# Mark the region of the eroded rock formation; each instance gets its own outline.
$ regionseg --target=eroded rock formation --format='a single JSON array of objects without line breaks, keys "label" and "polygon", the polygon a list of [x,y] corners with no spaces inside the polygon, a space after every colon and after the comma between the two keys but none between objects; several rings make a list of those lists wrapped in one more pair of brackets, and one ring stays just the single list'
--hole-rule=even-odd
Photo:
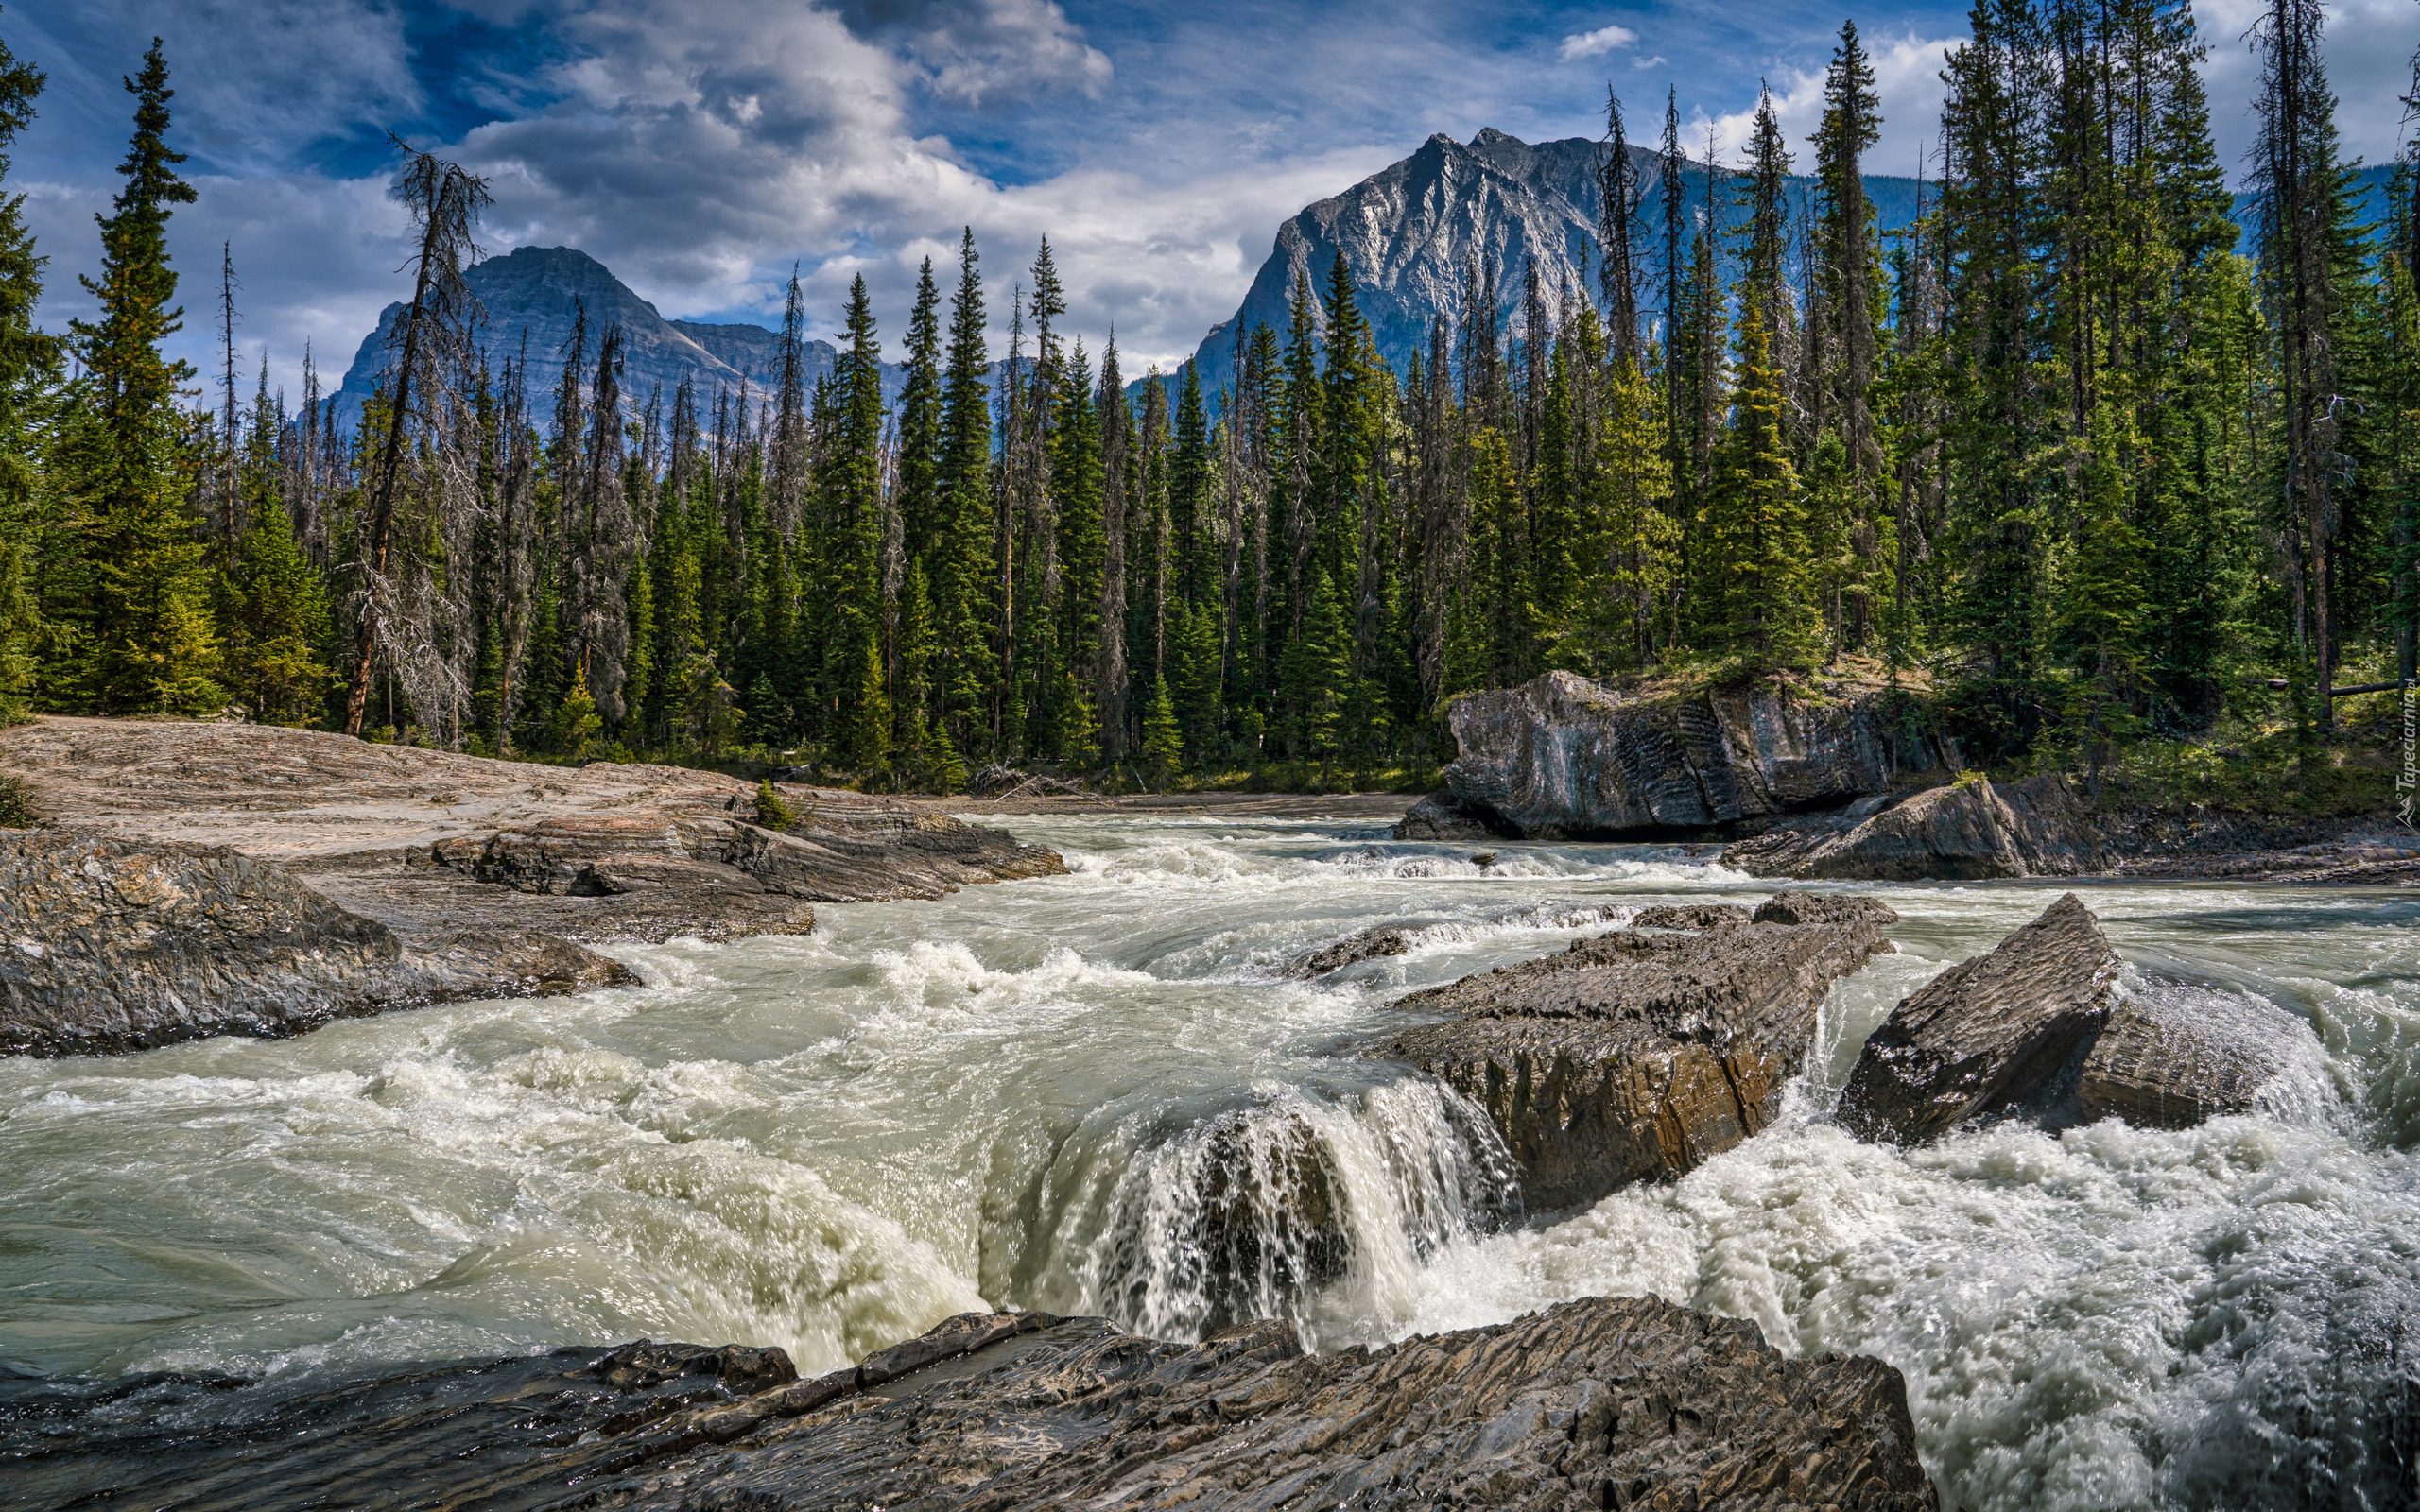
[{"label": "eroded rock formation", "polygon": [[1939,1503],[1920,1464],[1900,1372],[1866,1356],[1787,1359],[1747,1323],[1692,1313],[1651,1298],[1586,1298],[1495,1326],[1311,1358],[1284,1323],[1243,1324],[1194,1346],[1137,1339],[1099,1320],[971,1314],[840,1373],[795,1381],[778,1351],[648,1346],[400,1370],[334,1387],[251,1387],[151,1377],[99,1389],[16,1384],[0,1393],[0,1446],[17,1487],[53,1503],[105,1486],[120,1502],[273,1512],[337,1504],[512,1511],[541,1507],[991,1510],[1115,1507],[1520,1508],[1527,1512],[1647,1506],[1930,1512]]},{"label": "eroded rock formation", "polygon": [[2269,1006],[2174,982],[2125,985],[2122,961],[2087,908],[2070,892],[1988,954],[1955,965],[1901,1004],[1867,1041],[1841,1098],[1841,1118],[1859,1136],[1919,1143],[1969,1118],[2014,1112],[2056,1127],[2115,1115],[2141,1126],[2184,1128],[2214,1116],[2251,1111],[2261,1089],[2278,1074],[2290,1038],[2308,1038],[2308,1027]]},{"label": "eroded rock formation", "polygon": [[1747,905],[1723,903],[1653,905],[1640,911],[1632,921],[1632,928],[1647,929],[1693,930],[1725,927],[1750,921],[1753,912]]},{"label": "eroded rock formation", "polygon": [[[853,793],[792,788],[784,794],[796,817],[782,833],[754,825],[754,784],[717,774],[656,765],[544,766],[367,743],[334,734],[254,726],[47,717],[0,733],[0,767],[22,782],[49,834],[163,844],[216,860],[177,862],[198,902],[146,914],[135,896],[112,888],[83,902],[55,889],[19,906],[12,936],[41,947],[92,927],[78,920],[97,907],[147,940],[148,967],[130,985],[85,993],[47,965],[42,986],[26,976],[15,1000],[50,1005],[19,1025],[23,1043],[125,1049],[201,1034],[292,1032],[335,1016],[413,1003],[518,990],[573,990],[621,977],[581,944],[810,931],[814,902],[939,898],[960,885],[1064,871],[1056,853],[914,805]],[[77,1030],[69,1002],[89,998],[91,1022]],[[294,885],[354,923],[333,923]],[[389,932],[382,944],[359,931],[366,923]],[[50,850],[24,852],[38,873]],[[361,951],[394,953],[377,966]]]},{"label": "eroded rock formation", "polygon": [[1840,1117],[1860,1136],[1917,1143],[1970,1117],[2000,1111],[2044,1094],[2098,1033],[2117,1000],[2122,961],[2077,896],[2069,892],[1988,954],[1955,965],[1901,1003],[1867,1041],[1843,1093]]},{"label": "eroded rock formation", "polygon": [[1792,821],[1725,846],[1722,864],[1755,875],[1811,879],[1950,880],[2074,875],[2095,868],[2102,859],[2102,843],[2092,819],[2062,776],[2048,774],[2011,783],[1960,782],[1860,801],[1840,814]]},{"label": "eroded rock formation", "polygon": [[1695,831],[1844,804],[1889,790],[1901,773],[1940,765],[1929,738],[1901,730],[1880,688],[1856,688],[1819,701],[1776,687],[1641,694],[1558,670],[1515,688],[1471,693],[1455,700],[1449,717],[1460,754],[1443,774],[1458,803],[1496,816],[1523,836],[1545,839]]},{"label": "eroded rock formation", "polygon": [[1888,909],[1855,899],[1837,920],[1806,923],[1747,922],[1688,933],[1612,932],[1559,954],[1484,973],[1402,999],[1406,1010],[1453,1015],[1365,1046],[1364,1055],[1410,1062],[1447,1083],[1489,1113],[1522,1172],[1523,1198],[1532,1210],[1582,1206],[1634,1181],[1679,1175],[1754,1134],[1776,1116],[1782,1086],[1802,1066],[1822,1000],[1833,983],[1890,946],[1880,930]]},{"label": "eroded rock formation", "polygon": [[1501,825],[1492,826],[1488,816],[1461,802],[1451,792],[1440,792],[1423,798],[1393,826],[1393,837],[1399,840],[1426,841],[1474,841],[1489,839],[1496,834]]},{"label": "eroded rock formation", "polygon": [[281,1035],[301,1032],[333,1019],[440,1001],[573,991],[635,980],[620,964],[558,936],[527,931],[431,930],[407,947],[388,926],[342,908],[277,868],[222,848],[168,845],[54,831],[0,831],[0,1054],[68,1055],[126,1052],[213,1034]]}]

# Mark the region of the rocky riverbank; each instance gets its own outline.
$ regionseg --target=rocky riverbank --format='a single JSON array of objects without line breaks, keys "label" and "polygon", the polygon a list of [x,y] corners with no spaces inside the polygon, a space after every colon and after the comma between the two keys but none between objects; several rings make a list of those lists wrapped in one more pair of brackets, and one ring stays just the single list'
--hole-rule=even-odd
[{"label": "rocky riverbank", "polygon": [[17,1488],[50,1505],[102,1492],[114,1503],[268,1512],[334,1505],[518,1511],[538,1508],[1037,1509],[1079,1503],[1115,1506],[1594,1509],[1608,1506],[1846,1507],[1898,1512],[1939,1506],[1917,1457],[1903,1378],[1880,1360],[1835,1355],[1788,1360],[1749,1323],[1716,1318],[1649,1298],[1591,1298],[1498,1325],[1327,1356],[1305,1355],[1287,1323],[1247,1323],[1193,1345],[1146,1341],[1098,1320],[1033,1314],[968,1314],[837,1374],[801,1382],[781,1351],[648,1345],[394,1370],[340,1384],[300,1387],[162,1376],[99,1383],[0,1380],[0,1451]]},{"label": "rocky riverbank", "polygon": [[916,805],[843,791],[784,787],[793,820],[778,832],[755,823],[754,785],[715,773],[656,765],[545,766],[365,743],[338,735],[254,726],[47,717],[0,732],[0,770],[21,783],[43,830],[8,833],[11,885],[0,911],[11,948],[0,954],[0,1046],[41,1052],[130,1049],[209,1033],[290,1033],[339,1016],[452,997],[577,990],[618,978],[619,969],[583,946],[687,936],[719,939],[812,930],[815,903],[938,898],[962,885],[1063,872],[1055,852]]},{"label": "rocky riverbank", "polygon": [[2380,816],[2366,820],[2103,807],[2086,803],[2067,779],[2052,773],[2008,783],[1958,776],[1955,745],[1924,734],[1903,695],[1870,679],[1734,690],[1604,683],[1556,671],[1515,688],[1470,694],[1455,701],[1449,715],[1461,755],[1443,770],[1447,789],[1419,800],[1395,827],[1398,839],[1477,843],[1494,839],[1688,839],[1724,843],[1723,865],[1756,876],[1800,880],[1946,881],[2090,875],[2401,885],[2420,885],[2420,836]]}]

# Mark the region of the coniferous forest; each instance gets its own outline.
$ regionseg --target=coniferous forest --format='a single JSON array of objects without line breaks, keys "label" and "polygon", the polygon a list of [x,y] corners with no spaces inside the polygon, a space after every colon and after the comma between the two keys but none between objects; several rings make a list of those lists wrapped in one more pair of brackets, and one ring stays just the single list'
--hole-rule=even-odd
[{"label": "coniferous forest", "polygon": [[[1456,694],[1559,669],[1721,680],[1856,669],[1994,768],[2088,768],[2225,746],[2270,752],[2306,778],[2394,700],[2343,690],[2412,679],[2420,609],[2420,161],[2407,148],[2379,217],[2357,198],[2320,55],[2320,0],[2273,0],[2251,36],[2261,69],[2254,160],[2221,162],[2197,66],[2210,39],[2178,0],[1985,0],[1946,64],[1934,180],[1912,225],[1882,234],[1860,178],[1879,126],[1874,77],[1853,24],[1841,27],[1813,139],[1788,140],[1767,100],[1744,158],[1689,193],[1675,98],[1655,124],[1610,100],[1590,286],[1478,262],[1420,357],[1395,371],[1378,357],[1344,261],[1295,285],[1288,327],[1238,332],[1233,387],[1204,393],[1191,367],[1150,384],[1064,330],[1065,295],[1046,240],[1005,278],[967,233],[954,265],[926,264],[905,324],[886,334],[859,279],[837,371],[809,379],[800,356],[810,316],[790,282],[781,367],[758,390],[626,389],[618,329],[579,323],[550,391],[531,390],[527,349],[491,363],[463,272],[477,255],[483,183],[402,143],[397,193],[418,232],[380,391],[350,425],[311,378],[295,403],[234,367],[233,266],[173,268],[166,228],[195,191],[180,177],[169,66],[156,43],[129,87],[133,124],[89,290],[99,314],[56,333],[34,322],[46,266],[13,195],[0,201],[0,711],[245,716],[496,755],[794,764],[869,787],[957,791],[983,763],[1048,764],[1123,787],[1256,772],[1263,782],[1420,781],[1452,752],[1443,713]],[[0,47],[0,145],[34,118],[44,74]],[[202,374],[164,355],[162,340],[198,318],[226,322],[221,370]],[[2249,180],[2253,223],[2236,224],[2230,177]],[[885,350],[908,373],[895,404],[879,382]]]}]

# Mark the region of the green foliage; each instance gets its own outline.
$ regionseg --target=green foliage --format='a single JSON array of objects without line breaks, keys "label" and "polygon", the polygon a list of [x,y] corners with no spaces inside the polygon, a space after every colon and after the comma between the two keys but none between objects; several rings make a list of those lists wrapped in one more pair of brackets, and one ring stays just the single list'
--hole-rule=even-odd
[{"label": "green foliage", "polygon": [[1182,730],[1165,678],[1153,679],[1151,698],[1146,707],[1140,753],[1147,781],[1156,789],[1165,789],[1184,765],[1184,746]]},{"label": "green foliage", "polygon": [[760,782],[753,799],[752,817],[755,824],[769,830],[786,832],[795,821],[796,817],[791,807],[779,794],[768,777]]},{"label": "green foliage", "polygon": [[7,773],[0,773],[0,829],[21,829],[33,827],[39,820],[33,807],[30,789],[21,779]]}]

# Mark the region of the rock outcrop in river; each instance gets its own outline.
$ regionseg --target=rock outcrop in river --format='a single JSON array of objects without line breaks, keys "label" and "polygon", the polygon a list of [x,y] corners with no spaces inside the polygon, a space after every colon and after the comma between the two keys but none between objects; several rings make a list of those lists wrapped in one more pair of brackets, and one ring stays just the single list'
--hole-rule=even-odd
[{"label": "rock outcrop in river", "polygon": [[2093,821],[2062,775],[2048,774],[2011,783],[1972,781],[1861,800],[1838,815],[1799,818],[1724,847],[1723,865],[1754,875],[1805,879],[1957,880],[2075,875],[2097,868],[2103,845]]},{"label": "rock outcrop in river", "polygon": [[1481,811],[1529,839],[1585,838],[1696,831],[1845,804],[1865,796],[1888,793],[1900,774],[1941,765],[1929,738],[1904,730],[1891,716],[1885,689],[1844,686],[1820,701],[1779,687],[1636,692],[1557,670],[1515,688],[1470,693],[1455,700],[1448,716],[1460,754],[1443,771],[1452,799],[1465,811]]},{"label": "rock outcrop in river", "polygon": [[2215,1115],[2246,1112],[2280,1064],[2273,1035],[2308,1033],[2299,1023],[2252,1022],[2221,1000],[2198,1014],[2189,1005],[2129,998],[2118,980],[2125,965],[2083,903],[2070,892],[1987,954],[1955,965],[1904,1001],[1868,1040],[1841,1097],[1841,1119],[1858,1135],[1913,1144],[1931,1139],[1969,1118],[2014,1112],[2055,1126],[2114,1115],[2146,1126],[2187,1127]]},{"label": "rock outcrop in river", "polygon": [[[152,959],[210,949],[255,964],[224,975],[182,973],[132,1020],[99,996],[83,1029],[55,1017],[75,995],[53,996],[43,1034],[59,1042],[124,1049],[202,1033],[291,1031],[337,1014],[448,996],[493,995],[474,983],[523,983],[527,990],[576,990],[597,980],[596,958],[579,944],[808,932],[816,902],[939,898],[961,885],[1063,872],[1056,853],[908,803],[841,791],[785,788],[795,820],[780,833],[754,824],[754,784],[717,774],[660,765],[597,764],[571,769],[365,743],[340,735],[254,726],[47,717],[0,733],[0,768],[22,782],[47,832],[184,847],[182,866],[202,902],[143,915],[141,898],[111,894],[122,924],[148,931]],[[355,963],[297,966],[293,951],[348,950],[291,890],[295,884],[389,932],[403,975]],[[92,928],[73,885],[60,877],[39,898],[15,903],[9,928],[39,947]],[[33,880],[65,852],[20,846],[18,863]],[[249,914],[226,901],[272,891],[280,901]],[[229,851],[248,861],[239,882]]]},{"label": "rock outcrop in river", "polygon": [[648,1345],[397,1371],[336,1387],[240,1389],[152,1377],[96,1391],[13,1383],[0,1390],[0,1452],[17,1486],[54,1503],[106,1486],[118,1503],[266,1512],[340,1504],[513,1511],[543,1507],[1036,1510],[1061,1506],[1589,1510],[1610,1506],[1935,1510],[1898,1370],[1861,1355],[1787,1359],[1746,1322],[1715,1318],[1650,1298],[1587,1298],[1495,1326],[1313,1358],[1283,1322],[1246,1323],[1194,1345],[1146,1341],[1096,1319],[972,1314],[838,1374],[798,1382],[776,1351]]},{"label": "rock outcrop in river", "polygon": [[1802,1067],[1828,988],[1890,945],[1880,931],[1897,916],[1873,900],[1784,894],[1761,907],[1752,920],[1684,933],[1613,932],[1544,958],[1479,974],[1401,1000],[1406,1010],[1452,1014],[1445,1022],[1408,1030],[1363,1048],[1365,1056],[1409,1062],[1439,1077],[1488,1112],[1520,1168],[1524,1201],[1534,1210],[1582,1206],[1634,1181],[1680,1175],[1754,1134],[1776,1116],[1783,1084]]}]

